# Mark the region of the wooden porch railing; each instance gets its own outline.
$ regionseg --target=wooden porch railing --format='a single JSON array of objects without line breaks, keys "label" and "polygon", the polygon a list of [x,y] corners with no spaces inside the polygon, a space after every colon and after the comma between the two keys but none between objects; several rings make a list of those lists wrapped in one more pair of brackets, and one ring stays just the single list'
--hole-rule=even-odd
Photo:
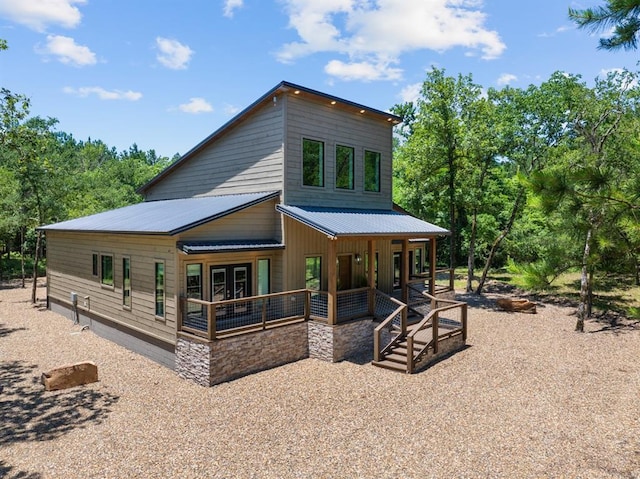
[{"label": "wooden porch railing", "polygon": [[420,275],[416,275],[409,280],[409,284],[424,284],[428,292],[429,290],[429,286],[433,280],[434,284],[434,290],[436,293],[440,293],[454,290],[454,283],[455,277],[453,268],[442,268],[435,271],[435,279],[432,279],[428,274]]},{"label": "wooden porch railing", "polygon": [[312,300],[310,290],[303,289],[279,293],[215,302],[210,302],[197,299],[181,297],[177,329],[184,332],[210,340],[226,336],[240,333],[266,329],[276,325],[304,320],[309,318],[310,304]]},{"label": "wooden porch railing", "polygon": [[[426,316],[416,325],[412,327],[406,337],[407,347],[407,372],[412,373],[415,369],[415,365],[419,362],[423,355],[427,353],[430,348],[437,354],[439,341],[459,335],[462,335],[463,341],[466,341],[467,333],[467,304],[463,302],[442,299],[432,296],[425,292],[421,293],[430,301],[430,310]],[[419,336],[421,332],[429,329],[431,327],[431,340],[418,349],[415,348],[415,339]],[[441,333],[441,321],[446,322],[445,332]]]},{"label": "wooden porch railing", "polygon": [[[383,356],[393,345],[398,339],[406,335],[407,329],[407,305],[398,300],[387,295],[377,290],[374,290],[374,315],[379,319],[385,318],[381,322],[374,330],[374,361],[380,361]],[[382,334],[385,329],[388,330],[391,336],[390,340],[383,344]]]},{"label": "wooden porch railing", "polygon": [[[210,302],[192,298],[180,297],[180,313],[178,317],[178,330],[210,340],[234,334],[266,329],[272,326],[309,319],[328,321],[328,292],[302,289],[298,290],[217,302]],[[337,322],[343,322],[363,317],[369,316],[369,298],[372,293],[369,287],[336,292]]]}]

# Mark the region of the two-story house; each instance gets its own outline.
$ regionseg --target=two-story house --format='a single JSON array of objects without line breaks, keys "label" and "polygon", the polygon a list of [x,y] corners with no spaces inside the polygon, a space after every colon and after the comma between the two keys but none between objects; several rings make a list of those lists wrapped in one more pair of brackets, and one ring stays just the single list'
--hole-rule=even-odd
[{"label": "two-story house", "polygon": [[[409,373],[418,362],[464,344],[466,318],[462,307],[433,301],[438,288],[435,256],[436,238],[449,233],[444,229],[411,216],[392,204],[392,130],[400,117],[293,84],[281,82],[141,188],[145,201],[139,204],[42,227],[47,236],[47,294],[49,307],[91,327],[95,332],[176,369],[180,375],[209,386],[248,373],[308,357],[335,361],[374,348],[375,363],[384,365],[406,350],[408,341],[417,354],[400,361]],[[446,329],[438,318],[439,309],[459,312]],[[412,318],[423,327],[411,337]],[[445,348],[438,346],[440,337],[454,342]],[[452,290],[448,276],[442,290]]]}]

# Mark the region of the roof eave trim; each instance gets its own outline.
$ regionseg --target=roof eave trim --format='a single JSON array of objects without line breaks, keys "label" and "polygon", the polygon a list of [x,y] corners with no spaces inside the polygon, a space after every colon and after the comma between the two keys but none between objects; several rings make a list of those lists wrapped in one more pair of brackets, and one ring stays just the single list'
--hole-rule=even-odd
[{"label": "roof eave trim", "polygon": [[332,239],[337,239],[337,233],[333,231],[327,229],[311,221],[285,209],[280,206],[282,205],[276,205],[276,210],[285,215],[322,233],[327,235]]}]

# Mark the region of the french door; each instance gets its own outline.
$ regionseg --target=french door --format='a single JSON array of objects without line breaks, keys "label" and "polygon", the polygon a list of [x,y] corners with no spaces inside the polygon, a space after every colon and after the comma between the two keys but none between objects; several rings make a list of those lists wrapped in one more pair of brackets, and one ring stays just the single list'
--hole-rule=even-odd
[{"label": "french door", "polygon": [[[235,265],[213,266],[210,269],[211,281],[211,301],[216,302],[234,299],[240,299],[246,297],[251,296],[251,264],[237,264]],[[225,307],[219,307],[216,311],[216,316],[224,316],[230,313],[242,313],[247,311],[247,304],[243,302],[238,303],[234,303],[232,309]]]}]

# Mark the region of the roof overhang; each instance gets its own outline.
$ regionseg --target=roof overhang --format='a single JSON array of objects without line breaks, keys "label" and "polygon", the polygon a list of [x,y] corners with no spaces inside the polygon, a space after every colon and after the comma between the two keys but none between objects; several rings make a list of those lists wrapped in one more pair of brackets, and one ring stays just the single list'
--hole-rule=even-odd
[{"label": "roof overhang", "polygon": [[276,210],[289,217],[325,234],[332,239],[360,237],[403,238],[409,239],[416,238],[420,239],[448,235],[450,231],[406,214],[391,210],[375,210],[332,208],[301,206],[294,206],[277,204]]},{"label": "roof overhang", "polygon": [[187,255],[194,254],[204,254],[249,251],[259,251],[284,249],[285,245],[277,240],[268,239],[262,240],[241,240],[227,241],[195,242],[186,241],[177,243],[177,247],[179,251]]}]

